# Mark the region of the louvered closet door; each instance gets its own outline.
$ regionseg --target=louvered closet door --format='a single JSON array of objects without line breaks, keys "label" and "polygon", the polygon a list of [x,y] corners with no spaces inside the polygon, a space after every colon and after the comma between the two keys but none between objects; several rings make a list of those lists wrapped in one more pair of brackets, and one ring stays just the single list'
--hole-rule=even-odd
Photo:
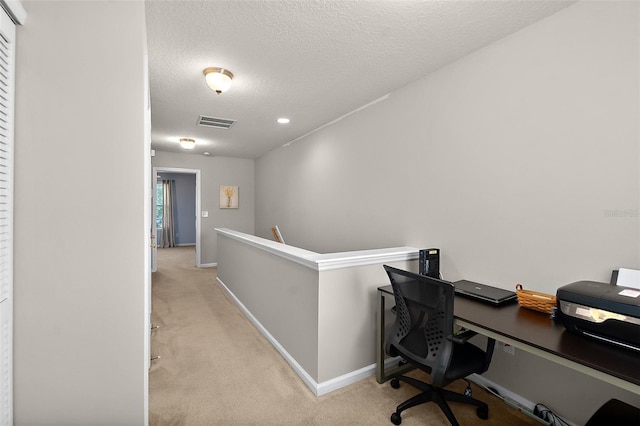
[{"label": "louvered closet door", "polygon": [[9,41],[0,33],[0,301],[4,301],[10,297],[11,293],[10,267],[11,263],[11,240],[12,174],[12,155],[13,151],[12,136],[12,118],[11,73],[11,58]]},{"label": "louvered closet door", "polygon": [[12,274],[13,254],[13,142],[14,98],[14,63],[15,51],[14,46],[15,26],[4,11],[0,11],[0,425],[11,425],[13,421],[12,402],[12,340],[13,278]]}]

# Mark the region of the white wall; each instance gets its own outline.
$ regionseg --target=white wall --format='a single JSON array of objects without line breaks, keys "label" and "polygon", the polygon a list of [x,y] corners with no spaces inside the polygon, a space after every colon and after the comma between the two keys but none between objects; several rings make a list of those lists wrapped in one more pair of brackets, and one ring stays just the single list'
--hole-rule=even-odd
[{"label": "white wall", "polygon": [[[149,331],[145,310],[145,280],[148,263],[148,216],[145,212],[145,162],[150,161],[144,140],[145,80],[144,56],[146,52],[144,3],[140,2],[22,2],[29,16],[25,25],[18,28],[17,56],[15,184],[15,298],[14,385],[16,425],[100,425],[146,424],[147,375],[144,342]],[[100,237],[106,227],[110,238]]]},{"label": "white wall", "polygon": [[218,245],[221,247],[217,277],[314,381],[318,381],[319,368],[318,349],[318,272],[307,267],[223,235],[218,235]]},{"label": "white wall", "polygon": [[[254,180],[254,160],[223,157],[210,157],[199,155],[156,151],[152,161],[153,167],[181,168],[201,170],[201,211],[208,211],[208,218],[201,217],[201,264],[213,264],[218,262],[216,228],[227,228],[250,234],[254,234],[255,193]],[[239,209],[220,209],[219,202],[219,188],[222,185],[238,186],[239,204]]]},{"label": "white wall", "polygon": [[376,363],[376,356],[378,348],[377,333],[377,316],[378,301],[377,288],[391,284],[382,265],[388,265],[398,268],[418,272],[417,260],[387,261],[374,264],[323,271],[319,277],[318,309],[319,313],[318,336],[319,382],[328,381],[340,376],[351,375],[358,370],[369,368]]},{"label": "white wall", "polygon": [[581,2],[391,94],[389,98],[285,148],[273,151],[256,161],[256,234],[267,237],[271,224],[278,223],[288,243],[320,252],[400,245],[441,247],[443,272],[448,279],[474,279],[512,288],[519,282],[529,287],[553,293],[558,285],[586,278],[608,281],[612,267],[640,267],[639,211],[638,2]]},{"label": "white wall", "polygon": [[[382,101],[317,132],[285,148],[275,150],[256,161],[256,234],[268,238],[270,226],[278,224],[287,242],[319,253],[389,246],[441,247],[441,268],[447,280],[464,278],[512,289],[520,282],[527,288],[555,294],[558,286],[582,279],[608,281],[612,269],[622,266],[640,268],[640,207],[639,6],[637,2],[586,2],[575,4],[395,92]],[[555,393],[547,390],[552,377],[536,383],[519,383],[515,377],[507,387],[531,399],[541,396],[561,401],[570,388],[555,386]],[[594,379],[581,398],[592,406],[609,398]],[[580,423],[588,413],[577,402],[555,407]],[[509,360],[496,359],[495,369],[510,361],[520,369],[535,370],[536,360],[516,356]]]}]

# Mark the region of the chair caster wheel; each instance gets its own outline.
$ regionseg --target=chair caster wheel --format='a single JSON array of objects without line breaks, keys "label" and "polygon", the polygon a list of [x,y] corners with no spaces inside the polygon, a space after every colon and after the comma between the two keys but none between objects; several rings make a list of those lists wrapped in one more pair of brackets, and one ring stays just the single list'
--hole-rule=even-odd
[{"label": "chair caster wheel", "polygon": [[392,379],[390,383],[392,388],[397,389],[400,387],[400,383],[399,379],[395,378],[393,379]]},{"label": "chair caster wheel", "polygon": [[488,419],[488,407],[478,407],[476,411],[478,418],[484,420]]},{"label": "chair caster wheel", "polygon": [[395,425],[400,425],[401,423],[401,416],[397,413],[394,412],[391,416],[390,418],[391,422]]}]

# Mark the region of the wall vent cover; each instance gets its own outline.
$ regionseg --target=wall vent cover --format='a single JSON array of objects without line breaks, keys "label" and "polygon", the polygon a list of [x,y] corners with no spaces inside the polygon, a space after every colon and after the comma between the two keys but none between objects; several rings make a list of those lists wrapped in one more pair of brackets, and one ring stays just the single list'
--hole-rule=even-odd
[{"label": "wall vent cover", "polygon": [[220,118],[212,117],[201,115],[198,119],[197,124],[201,126],[218,128],[225,129],[229,129],[235,122],[235,120]]}]

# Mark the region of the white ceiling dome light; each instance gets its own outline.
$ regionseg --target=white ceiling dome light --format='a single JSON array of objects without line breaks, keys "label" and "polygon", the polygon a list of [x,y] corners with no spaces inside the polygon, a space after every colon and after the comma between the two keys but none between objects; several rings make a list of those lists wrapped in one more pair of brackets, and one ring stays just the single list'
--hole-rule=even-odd
[{"label": "white ceiling dome light", "polygon": [[203,72],[205,76],[206,82],[210,89],[214,91],[218,94],[220,94],[224,92],[230,88],[233,75],[229,70],[223,68],[213,67],[205,68]]},{"label": "white ceiling dome light", "polygon": [[195,146],[195,141],[194,139],[186,138],[181,138],[179,141],[182,148],[189,150],[193,149]]}]

